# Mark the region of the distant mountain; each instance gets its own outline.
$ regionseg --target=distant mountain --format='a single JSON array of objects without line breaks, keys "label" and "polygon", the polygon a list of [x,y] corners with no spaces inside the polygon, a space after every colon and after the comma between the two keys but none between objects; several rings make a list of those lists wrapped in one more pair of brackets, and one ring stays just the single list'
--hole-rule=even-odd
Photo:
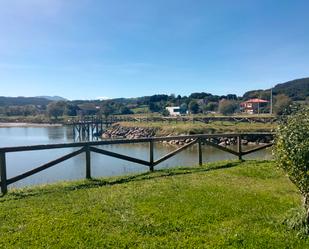
[{"label": "distant mountain", "polygon": [[49,104],[50,102],[55,101],[67,101],[67,99],[57,96],[48,96],[28,97],[22,97],[24,96],[16,97],[8,97],[0,96],[0,106],[17,106],[34,105],[39,106],[37,105],[45,106]]},{"label": "distant mountain", "polygon": [[59,96],[37,96],[34,98],[41,98],[46,99],[52,101],[66,101],[68,100],[64,98]]},{"label": "distant mountain", "polygon": [[[284,94],[290,97],[292,100],[296,101],[305,100],[308,96],[309,98],[309,77],[305,78],[297,79],[283,83],[280,83],[276,85],[273,89],[273,94],[276,95],[280,94]],[[268,99],[270,95],[270,89],[263,90],[259,89],[261,90],[255,90],[246,92],[243,96],[244,99],[256,98],[257,97],[264,98]]]},{"label": "distant mountain", "polygon": [[33,97],[6,97],[0,96],[0,106],[15,106],[34,105],[46,105],[52,101],[45,98]]},{"label": "distant mountain", "polygon": [[290,81],[289,81],[285,83],[281,83],[276,85],[273,89],[273,93],[276,94],[284,94],[290,97],[294,100],[305,100],[309,95],[309,77],[307,78],[298,79]]}]

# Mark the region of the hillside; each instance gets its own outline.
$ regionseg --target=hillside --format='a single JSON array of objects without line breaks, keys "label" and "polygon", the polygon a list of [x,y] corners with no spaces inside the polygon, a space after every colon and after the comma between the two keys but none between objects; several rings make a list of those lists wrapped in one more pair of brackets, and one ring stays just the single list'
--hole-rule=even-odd
[{"label": "hillside", "polygon": [[41,98],[46,99],[52,101],[66,101],[68,100],[60,96],[36,96],[36,98]]},{"label": "hillside", "polygon": [[[276,95],[280,94],[284,94],[288,96],[293,100],[295,101],[306,100],[306,99],[309,95],[309,78],[304,78],[300,79],[297,79],[283,83],[277,84],[273,89],[273,94]],[[243,96],[243,99],[257,98],[260,97],[265,99],[269,99],[270,93],[270,89],[263,90],[261,89],[259,90],[254,90],[246,92]]]},{"label": "hillside", "polygon": [[45,98],[33,97],[8,97],[0,96],[0,106],[16,106],[35,105],[46,105],[51,102],[51,101]]},{"label": "hillside", "polygon": [[301,204],[300,197],[295,187],[282,172],[275,167],[272,162],[226,162],[208,164],[201,167],[191,167],[166,170],[119,178],[97,179],[90,181],[71,182],[10,192],[6,197],[0,198],[0,248],[167,248],[309,248],[309,238],[299,238],[296,231],[289,230],[283,222],[292,208],[299,208]]},{"label": "hillside", "polygon": [[301,78],[303,79],[298,79],[286,82],[286,83],[277,84],[274,88],[273,91],[274,94],[284,94],[290,97],[294,100],[305,100],[309,95],[309,78]]}]

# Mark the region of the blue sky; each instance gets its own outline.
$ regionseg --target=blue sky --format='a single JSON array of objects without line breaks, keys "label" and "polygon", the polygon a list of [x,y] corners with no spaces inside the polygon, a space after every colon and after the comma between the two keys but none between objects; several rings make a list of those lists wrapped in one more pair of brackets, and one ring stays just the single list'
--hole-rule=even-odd
[{"label": "blue sky", "polygon": [[94,99],[98,97],[135,97],[160,93],[188,95],[193,92],[203,91],[218,94],[234,93],[241,95],[248,90],[269,88],[275,84],[298,78],[309,76],[309,1],[263,0],[254,1],[246,0],[218,0],[214,1],[200,0],[108,0],[0,0],[0,96],[21,96],[58,95],[71,99]]}]

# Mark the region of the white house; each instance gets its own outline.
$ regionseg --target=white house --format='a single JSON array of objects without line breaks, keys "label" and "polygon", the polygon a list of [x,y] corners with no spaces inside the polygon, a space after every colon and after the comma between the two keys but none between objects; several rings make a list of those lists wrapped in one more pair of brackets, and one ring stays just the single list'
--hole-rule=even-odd
[{"label": "white house", "polygon": [[169,113],[171,116],[179,116],[181,115],[181,111],[179,106],[175,106],[173,107],[166,107],[166,109]]}]

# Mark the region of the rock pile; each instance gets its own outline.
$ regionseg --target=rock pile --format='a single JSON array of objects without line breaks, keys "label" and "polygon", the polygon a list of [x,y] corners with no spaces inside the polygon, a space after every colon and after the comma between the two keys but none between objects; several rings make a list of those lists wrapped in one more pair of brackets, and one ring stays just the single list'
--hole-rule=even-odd
[{"label": "rock pile", "polygon": [[[244,145],[258,145],[256,144],[263,145],[268,143],[272,143],[274,138],[270,135],[265,136],[265,135],[256,134],[254,135],[246,135],[242,136],[241,143]],[[228,137],[224,137],[220,138],[212,138],[210,141],[222,146],[236,145],[237,143],[237,139],[236,137],[226,138]]]},{"label": "rock pile", "polygon": [[147,137],[151,137],[155,135],[155,129],[151,128],[133,127],[123,127],[118,125],[114,125],[111,129],[106,130],[102,135],[102,138],[122,138],[133,139]]},{"label": "rock pile", "polygon": [[[181,146],[186,144],[194,140],[194,139],[187,138],[189,139],[177,140],[172,140],[166,141],[162,141],[163,144],[176,145],[177,145]],[[183,135],[185,134],[180,134]]]}]

